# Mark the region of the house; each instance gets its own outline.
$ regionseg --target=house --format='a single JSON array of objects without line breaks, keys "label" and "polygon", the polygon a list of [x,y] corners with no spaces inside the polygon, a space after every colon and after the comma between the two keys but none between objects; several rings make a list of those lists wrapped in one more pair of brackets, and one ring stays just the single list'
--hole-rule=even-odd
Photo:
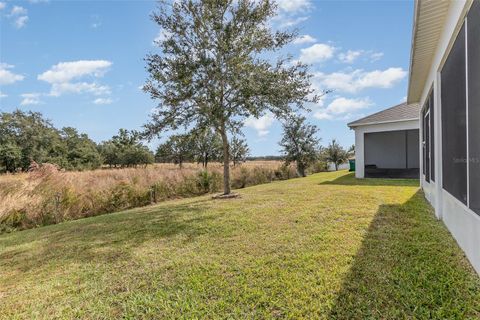
[{"label": "house", "polygon": [[403,103],[398,105],[371,115],[348,124],[351,129],[355,130],[355,144],[356,178],[370,177],[399,178],[419,178],[419,170],[420,166],[419,159],[419,104],[412,104]]},{"label": "house", "polygon": [[[417,113],[420,141],[419,145],[420,157],[420,184],[428,201],[432,204],[437,218],[443,221],[476,270],[480,274],[480,0],[435,1],[429,0],[416,0],[415,5],[414,26],[413,30],[407,103],[403,108],[410,108]],[[397,124],[402,131],[406,129],[400,126],[401,122],[396,121],[389,124],[349,124],[356,132],[358,178],[364,177],[364,167],[376,159],[371,160],[369,149],[364,147],[368,142],[367,136],[373,126],[382,126],[391,133]],[[359,151],[363,153],[359,162]],[[390,120],[395,121],[393,115]]]}]

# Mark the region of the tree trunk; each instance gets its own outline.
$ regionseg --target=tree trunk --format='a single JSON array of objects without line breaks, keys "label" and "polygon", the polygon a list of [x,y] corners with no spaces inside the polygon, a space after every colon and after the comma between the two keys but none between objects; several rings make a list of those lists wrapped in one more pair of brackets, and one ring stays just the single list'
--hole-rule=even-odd
[{"label": "tree trunk", "polygon": [[338,171],[338,164],[339,163],[335,162],[335,170]]},{"label": "tree trunk", "polygon": [[302,177],[306,177],[305,169],[303,165],[304,164],[297,163],[297,168],[298,174]]},{"label": "tree trunk", "polygon": [[231,193],[230,182],[230,169],[229,165],[230,161],[229,147],[229,143],[227,135],[224,128],[223,127],[220,133],[222,138],[223,146],[223,158],[224,174],[223,178],[224,188],[224,194],[227,195]]}]

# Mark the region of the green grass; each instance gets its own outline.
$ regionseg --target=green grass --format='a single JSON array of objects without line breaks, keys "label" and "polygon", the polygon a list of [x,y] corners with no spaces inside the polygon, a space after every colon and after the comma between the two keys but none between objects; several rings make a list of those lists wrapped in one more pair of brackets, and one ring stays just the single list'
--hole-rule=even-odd
[{"label": "green grass", "polygon": [[242,198],[230,200],[212,200],[209,196],[166,202],[159,205],[64,223],[0,236],[0,317],[5,319],[30,318],[143,319],[180,318],[220,318],[413,319],[480,318],[480,281],[451,236],[441,222],[437,221],[414,180],[355,180],[351,174],[340,172],[317,174],[309,177],[247,188],[240,191]]}]

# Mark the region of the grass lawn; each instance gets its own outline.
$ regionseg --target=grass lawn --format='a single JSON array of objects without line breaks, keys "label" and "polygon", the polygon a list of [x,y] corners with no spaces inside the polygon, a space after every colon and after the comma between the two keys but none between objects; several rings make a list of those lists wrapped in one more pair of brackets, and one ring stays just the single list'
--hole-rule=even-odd
[{"label": "grass lawn", "polygon": [[344,171],[336,173],[322,173],[303,178],[246,188],[240,191],[242,198],[230,200],[211,200],[210,196],[165,202],[159,205],[137,209],[8,234],[0,235],[0,319],[39,318],[43,319],[62,318],[111,319],[116,318],[187,318],[238,318],[413,319],[480,318],[480,281],[443,224],[435,219],[417,186],[418,181],[398,180],[355,180],[352,175]]}]

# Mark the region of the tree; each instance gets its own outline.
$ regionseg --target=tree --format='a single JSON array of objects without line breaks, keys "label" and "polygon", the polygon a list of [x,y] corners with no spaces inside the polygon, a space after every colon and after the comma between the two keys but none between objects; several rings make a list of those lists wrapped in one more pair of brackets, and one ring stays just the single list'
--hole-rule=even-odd
[{"label": "tree", "polygon": [[174,130],[180,127],[199,129],[212,128],[222,139],[224,178],[223,184],[224,194],[230,194],[230,160],[229,135],[238,133],[242,127],[245,119],[250,116],[258,118],[269,112],[280,118],[290,114],[292,110],[303,109],[304,102],[315,102],[318,98],[311,87],[306,65],[292,61],[291,57],[279,58],[275,61],[266,57],[267,53],[276,52],[297,37],[297,32],[272,31],[270,21],[276,14],[276,3],[267,0],[179,0],[171,2],[161,1],[158,12],[153,14],[153,19],[160,27],[164,39],[156,42],[162,53],[147,55],[147,69],[150,75],[144,87],[144,91],[150,94],[151,98],[160,102],[152,114],[150,122],[145,125],[145,135],[151,138],[166,130]]},{"label": "tree", "polygon": [[142,144],[140,133],[124,129],[120,129],[117,135],[113,136],[111,140],[103,142],[99,148],[103,157],[105,162],[111,166],[115,166],[119,165],[122,167],[135,167],[139,165],[146,165],[154,162],[154,158],[153,154],[147,147]]},{"label": "tree", "polygon": [[240,138],[236,136],[235,136],[231,139],[230,144],[230,151],[231,157],[234,167],[241,162],[245,162],[248,155],[250,151],[248,146],[245,140]]},{"label": "tree", "polygon": [[335,139],[333,139],[328,146],[329,147],[324,148],[323,153],[325,160],[329,162],[334,163],[335,167],[335,170],[338,171],[338,166],[348,160],[348,153],[344,148],[339,145]]},{"label": "tree", "polygon": [[352,157],[356,156],[355,155],[355,146],[354,144],[350,146],[347,152],[349,158]]},{"label": "tree", "polygon": [[111,141],[106,141],[99,145],[99,150],[103,158],[105,164],[109,165],[111,167],[115,167],[121,163],[120,157],[120,153],[119,149],[115,143],[114,143],[110,140]]},{"label": "tree", "polygon": [[210,129],[198,131],[192,131],[190,134],[192,139],[193,145],[193,155],[197,163],[202,163],[202,167],[206,169],[209,161],[213,161],[221,159],[222,149],[222,141],[218,134]]},{"label": "tree", "polygon": [[164,162],[172,162],[179,165],[181,169],[184,162],[188,161],[193,159],[193,142],[192,137],[188,134],[171,135],[167,141],[159,146],[156,153],[156,158]]},{"label": "tree", "polygon": [[65,169],[91,169],[99,167],[103,162],[97,150],[97,146],[95,142],[89,139],[88,135],[79,133],[75,128],[64,128],[61,130],[56,129],[49,120],[45,119],[41,113],[35,112],[25,112],[17,110],[10,113],[0,113],[0,147],[4,153],[3,161],[8,162],[8,165],[3,164],[4,170],[9,171],[18,169],[27,170],[33,160],[38,163],[51,163],[56,164]]},{"label": "tree", "polygon": [[316,126],[305,123],[305,117],[292,115],[283,123],[283,136],[281,142],[279,143],[282,148],[285,158],[286,166],[295,161],[297,167],[297,171],[300,176],[305,177],[307,167],[313,163],[318,159],[320,139],[316,137],[319,130]]},{"label": "tree", "polygon": [[61,137],[66,146],[66,150],[65,155],[69,165],[73,169],[94,169],[98,168],[102,165],[103,161],[102,157],[98,150],[96,143],[90,139],[86,134],[79,134],[75,128],[69,127],[65,127],[60,132]]},{"label": "tree", "polygon": [[11,142],[7,142],[7,143],[0,145],[0,166],[3,166],[6,172],[15,172],[17,168],[21,167],[21,150],[16,144]]}]

